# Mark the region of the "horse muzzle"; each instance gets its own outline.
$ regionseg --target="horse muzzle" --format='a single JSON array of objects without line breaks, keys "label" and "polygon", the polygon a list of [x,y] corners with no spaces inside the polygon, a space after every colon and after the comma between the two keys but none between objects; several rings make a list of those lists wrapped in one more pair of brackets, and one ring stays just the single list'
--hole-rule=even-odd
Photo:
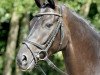
[{"label": "horse muzzle", "polygon": [[20,69],[22,69],[22,71],[29,70],[30,70],[34,68],[36,64],[35,60],[31,52],[29,52],[31,51],[26,49],[28,49],[26,45],[23,45],[20,49],[17,55],[16,61]]}]

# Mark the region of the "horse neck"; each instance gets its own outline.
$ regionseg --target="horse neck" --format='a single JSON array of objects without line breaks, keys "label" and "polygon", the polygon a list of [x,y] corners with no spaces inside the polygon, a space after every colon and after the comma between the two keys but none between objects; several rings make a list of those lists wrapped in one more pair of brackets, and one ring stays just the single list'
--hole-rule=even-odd
[{"label": "horse neck", "polygon": [[[94,70],[94,67],[95,69],[97,65],[98,66],[99,63],[98,63],[99,59],[98,61],[100,54],[100,37],[94,29],[93,31],[93,29],[90,25],[90,23],[86,22],[84,19],[79,16],[74,12],[67,8],[65,12],[65,10],[64,8],[64,12],[68,13],[67,14],[65,17],[66,21],[65,20],[66,24],[65,28],[68,28],[70,33],[70,36],[69,43],[65,49],[66,50],[63,50],[64,59],[67,67],[66,67],[71,75],[91,75],[93,74],[89,74]],[[85,72],[86,70],[91,70],[89,71],[88,72],[88,73]],[[62,14],[65,15],[65,14],[66,13]],[[100,67],[99,68],[100,70]]]}]

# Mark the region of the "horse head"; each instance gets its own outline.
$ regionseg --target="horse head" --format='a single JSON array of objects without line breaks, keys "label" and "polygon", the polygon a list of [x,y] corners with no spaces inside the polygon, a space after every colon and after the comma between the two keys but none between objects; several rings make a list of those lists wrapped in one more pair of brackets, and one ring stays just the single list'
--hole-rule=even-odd
[{"label": "horse head", "polygon": [[33,18],[30,23],[30,28],[31,26],[29,34],[25,40],[24,40],[20,49],[17,55],[17,62],[20,68],[24,70],[26,70],[34,68],[38,62],[38,61],[43,60],[47,60],[48,57],[53,54],[59,51],[65,47],[67,43],[65,41],[65,37],[66,37],[68,36],[64,35],[66,30],[64,29],[64,25],[61,7],[57,6],[55,1],[53,0],[49,0],[44,3],[40,2],[40,0],[35,0],[35,1],[37,5],[40,9],[40,11],[37,15],[36,14]]}]

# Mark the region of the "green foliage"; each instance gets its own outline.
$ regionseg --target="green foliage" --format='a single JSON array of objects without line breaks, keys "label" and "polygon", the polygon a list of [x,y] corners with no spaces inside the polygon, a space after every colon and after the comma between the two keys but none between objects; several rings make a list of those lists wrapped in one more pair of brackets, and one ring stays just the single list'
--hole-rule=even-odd
[{"label": "green foliage", "polygon": [[12,12],[15,11],[19,14],[21,15],[22,14],[34,12],[36,12],[35,9],[36,11],[37,7],[34,2],[33,0],[1,0],[0,3],[0,22],[3,22],[10,19],[12,15]]}]

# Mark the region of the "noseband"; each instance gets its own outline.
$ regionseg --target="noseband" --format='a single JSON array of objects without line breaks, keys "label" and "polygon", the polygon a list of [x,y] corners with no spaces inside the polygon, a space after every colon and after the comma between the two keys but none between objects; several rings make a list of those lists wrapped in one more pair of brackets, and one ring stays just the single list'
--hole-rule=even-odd
[{"label": "noseband", "polygon": [[[62,14],[54,13],[47,12],[49,13],[40,13],[34,16],[35,17],[40,17],[44,15],[51,15],[58,16],[59,17],[56,25],[49,37],[45,43],[45,45],[41,45],[37,43],[31,41],[27,39],[23,41],[23,45],[24,43],[28,48],[32,54],[35,62],[35,65],[39,64],[38,63],[38,61],[42,60],[47,62],[49,66],[56,70],[62,74],[64,75],[68,75],[68,74],[64,72],[55,66],[48,58],[48,51],[52,44],[53,44],[54,40],[57,35],[57,34],[60,30],[61,42],[59,44],[59,50],[61,48],[63,39],[64,39],[64,35],[63,24],[61,21],[62,16],[60,15]],[[33,52],[29,47],[27,44],[28,43],[35,46],[35,47],[39,48],[39,51],[37,51]],[[41,66],[40,69],[44,74],[45,75],[46,75],[42,69],[41,70]]]}]

